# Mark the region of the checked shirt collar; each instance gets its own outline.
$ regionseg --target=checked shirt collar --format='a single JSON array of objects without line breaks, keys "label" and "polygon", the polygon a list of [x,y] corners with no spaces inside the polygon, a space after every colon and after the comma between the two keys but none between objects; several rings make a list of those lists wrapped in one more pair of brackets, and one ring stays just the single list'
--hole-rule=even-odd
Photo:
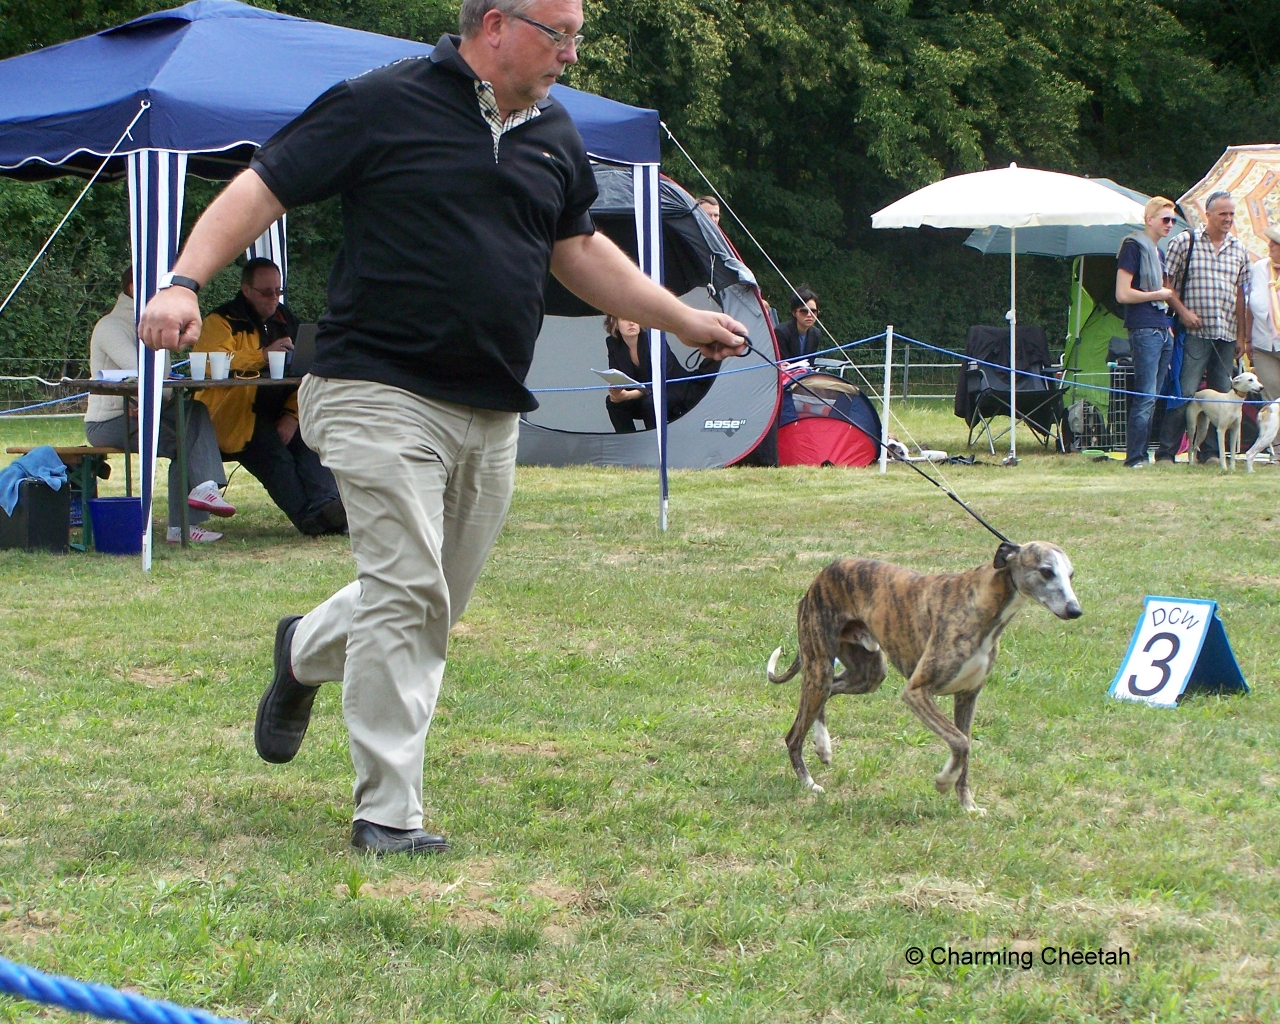
[{"label": "checked shirt collar", "polygon": [[474,85],[482,114],[490,128],[493,141],[495,163],[498,162],[500,137],[506,132],[540,115],[541,111],[537,105],[511,112],[504,120],[501,115],[491,83],[477,79]]}]

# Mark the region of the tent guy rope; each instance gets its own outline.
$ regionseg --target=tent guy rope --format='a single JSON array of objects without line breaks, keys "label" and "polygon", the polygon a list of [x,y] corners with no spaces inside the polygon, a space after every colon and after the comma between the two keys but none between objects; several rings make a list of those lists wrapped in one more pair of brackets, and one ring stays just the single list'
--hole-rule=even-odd
[{"label": "tent guy rope", "polygon": [[139,109],[117,141],[66,213],[0,305],[0,313],[2,313],[74,212],[89,190],[106,167],[110,159],[114,156],[137,122],[151,105],[149,101],[144,100],[140,104]]},{"label": "tent guy rope", "polygon": [[[712,181],[674,135],[665,122],[659,121],[660,125],[667,136],[712,191],[718,201],[750,239],[793,294],[799,294],[790,280],[720,192]],[[902,461],[958,503],[979,523],[1003,541],[1008,542],[1008,538],[989,524],[957,495],[953,486],[939,467],[933,467],[937,473],[937,479],[928,475],[914,463],[894,457],[896,461]],[[889,410],[892,419],[918,451],[924,450],[908,428],[895,413]],[[878,399],[883,398],[857,365],[849,359],[871,395]],[[815,316],[815,320],[821,329],[843,353],[840,343],[819,317]],[[779,365],[748,343],[748,350],[754,352],[776,367]],[[876,438],[876,445],[881,444],[881,439]]]},{"label": "tent guy rope", "polygon": [[[797,289],[760,242],[743,221],[708,176],[675,136],[665,122],[659,121],[661,127],[668,137],[715,195],[718,201],[749,238],[794,295],[798,293]],[[918,451],[924,450],[905,423],[889,408],[890,418]],[[877,400],[883,400],[881,395],[859,367],[849,359],[869,393]],[[844,348],[820,317],[815,314],[815,322],[826,335],[843,354]],[[945,474],[938,470],[940,477],[945,481]]]}]

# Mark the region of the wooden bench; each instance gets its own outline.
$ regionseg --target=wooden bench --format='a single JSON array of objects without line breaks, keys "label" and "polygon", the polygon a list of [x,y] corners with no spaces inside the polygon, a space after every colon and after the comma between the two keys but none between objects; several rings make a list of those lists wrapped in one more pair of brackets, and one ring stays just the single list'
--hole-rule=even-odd
[{"label": "wooden bench", "polygon": [[[106,467],[108,456],[121,454],[125,455],[126,494],[132,496],[131,463],[131,453],[121,448],[82,445],[67,447],[54,446],[53,450],[68,469],[69,483],[73,490],[79,490],[81,497],[81,544],[72,546],[82,550],[89,550],[93,548],[92,527],[87,500],[97,497],[97,481],[101,467]],[[37,446],[17,446],[6,448],[6,454],[24,455],[30,453]],[[102,473],[104,479],[108,474]]]}]

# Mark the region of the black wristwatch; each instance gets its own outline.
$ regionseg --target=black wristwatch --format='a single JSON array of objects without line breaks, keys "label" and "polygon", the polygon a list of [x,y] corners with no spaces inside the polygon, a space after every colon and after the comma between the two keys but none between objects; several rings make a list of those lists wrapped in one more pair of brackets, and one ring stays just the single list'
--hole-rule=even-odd
[{"label": "black wristwatch", "polygon": [[157,285],[157,292],[173,286],[177,286],[189,289],[194,293],[198,293],[200,289],[199,283],[193,279],[183,276],[170,273],[162,274]]}]

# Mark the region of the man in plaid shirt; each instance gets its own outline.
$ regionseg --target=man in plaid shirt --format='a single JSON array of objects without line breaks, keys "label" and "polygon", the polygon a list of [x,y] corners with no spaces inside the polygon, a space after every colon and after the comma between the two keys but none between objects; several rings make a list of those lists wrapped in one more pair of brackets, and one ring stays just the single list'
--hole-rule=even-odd
[{"label": "man in plaid shirt", "polygon": [[[1195,231],[1194,247],[1188,231],[1171,240],[1166,251],[1166,274],[1179,301],[1172,303],[1186,329],[1179,385],[1181,397],[1191,397],[1200,387],[1201,380],[1207,378],[1206,387],[1223,392],[1230,391],[1234,360],[1246,352],[1245,286],[1248,278],[1250,262],[1244,245],[1230,233],[1235,219],[1235,199],[1226,191],[1213,192],[1206,200],[1206,225]],[[1172,461],[1185,431],[1184,417],[1171,413],[1165,416],[1157,458]]]}]

